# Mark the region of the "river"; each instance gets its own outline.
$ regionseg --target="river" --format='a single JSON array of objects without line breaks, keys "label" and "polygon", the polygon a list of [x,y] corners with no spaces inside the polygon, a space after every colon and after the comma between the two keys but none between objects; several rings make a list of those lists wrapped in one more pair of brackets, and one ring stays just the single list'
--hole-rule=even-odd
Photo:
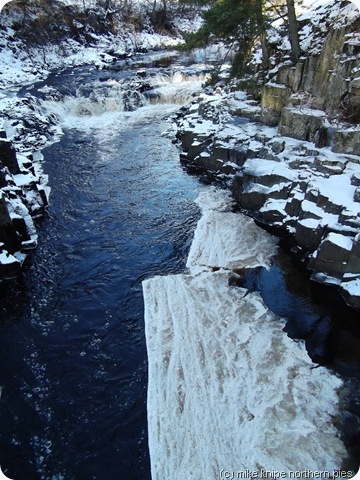
[{"label": "river", "polygon": [[[171,128],[171,116],[186,96],[190,97],[202,83],[202,74],[188,81],[181,75],[153,77],[166,101],[147,102],[138,94],[130,96],[130,106],[125,107],[124,83],[129,73],[120,70],[111,74],[87,68],[53,75],[35,86],[34,92],[39,95],[47,85],[61,92],[61,101],[48,98],[42,103],[45,110],[55,112],[65,134],[58,141],[44,150],[44,171],[50,177],[51,200],[47,215],[39,224],[39,245],[20,279],[2,286],[4,294],[0,306],[2,320],[0,324],[1,350],[0,354],[2,395],[0,402],[1,428],[0,464],[9,477],[15,480],[67,480],[150,479],[146,404],[147,382],[147,358],[144,334],[144,308],[141,281],[156,275],[176,274],[185,270],[186,259],[200,211],[194,200],[204,187],[196,177],[189,176],[178,163],[179,151],[164,132]],[[274,312],[294,318],[307,309],[310,323],[327,335],[326,320],[319,323],[318,318],[328,318],[301,293],[289,290],[286,285],[287,270],[293,269],[285,253],[270,268],[250,273],[246,281],[247,288],[259,290],[272,301]],[[299,328],[293,327],[295,337]]]},{"label": "river", "polygon": [[[199,182],[184,172],[178,161],[178,150],[163,133],[171,124],[166,119],[177,106],[147,105],[134,112],[125,112],[120,108],[91,115],[74,113],[74,108],[84,103],[84,98],[71,97],[71,109],[61,104],[65,135],[56,143],[44,150],[44,169],[51,179],[52,192],[49,210],[39,229],[39,245],[16,288],[11,283],[1,305],[1,384],[3,388],[1,403],[1,464],[15,480],[62,479],[149,479],[150,475],[146,425],[147,366],[141,280],[156,273],[171,273],[183,270],[192,232],[199,214],[194,201]],[[82,71],[81,80],[88,75]],[[71,129],[66,122],[74,122]]]}]

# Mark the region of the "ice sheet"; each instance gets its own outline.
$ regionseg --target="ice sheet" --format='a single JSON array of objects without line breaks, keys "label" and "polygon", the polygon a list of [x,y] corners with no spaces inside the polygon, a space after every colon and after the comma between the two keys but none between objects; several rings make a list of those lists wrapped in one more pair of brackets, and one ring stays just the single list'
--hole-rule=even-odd
[{"label": "ice sheet", "polygon": [[205,480],[219,478],[221,470],[234,471],[257,470],[298,471],[307,468],[314,471],[339,469],[345,451],[333,425],[332,417],[336,412],[337,397],[335,391],[342,383],[324,368],[314,368],[306,353],[303,344],[292,341],[282,331],[283,323],[268,311],[258,295],[239,288],[228,286],[228,274],[220,272],[205,272],[198,276],[180,275],[153,278],[144,282],[146,333],[149,362],[148,413],[150,450],[153,480],[171,479],[176,480],[192,479]]},{"label": "ice sheet", "polygon": [[[148,425],[152,480],[180,480],[189,479],[206,480],[218,478],[246,478],[250,477],[221,477],[221,472],[269,471],[298,472],[307,469],[315,472],[340,468],[342,459],[346,456],[345,449],[333,424],[333,419],[337,413],[337,390],[342,384],[338,378],[323,367],[317,367],[310,361],[303,343],[291,340],[282,330],[284,322],[269,311],[257,293],[229,285],[230,272],[225,270],[233,267],[265,265],[277,249],[271,237],[245,217],[231,211],[232,204],[228,193],[207,188],[197,200],[204,214],[198,224],[188,260],[189,274],[156,277],[143,282],[145,306],[145,326],[149,365],[148,404]],[[208,267],[217,265],[221,270],[213,271]]]},{"label": "ice sheet", "polygon": [[187,261],[187,267],[193,272],[199,269],[210,268],[224,268],[228,269],[251,268],[264,265],[269,265],[272,257],[276,252],[276,242],[271,236],[266,234],[257,227],[253,220],[241,214],[228,212],[224,213],[213,211],[206,211],[198,223]]},{"label": "ice sheet", "polygon": [[223,268],[227,269],[254,268],[260,266],[268,266],[277,250],[277,240],[259,228],[252,219],[242,214],[230,212],[234,202],[228,191],[209,189],[199,195],[197,202],[202,210],[203,214],[197,225],[186,265],[193,274],[208,268],[213,269]]}]

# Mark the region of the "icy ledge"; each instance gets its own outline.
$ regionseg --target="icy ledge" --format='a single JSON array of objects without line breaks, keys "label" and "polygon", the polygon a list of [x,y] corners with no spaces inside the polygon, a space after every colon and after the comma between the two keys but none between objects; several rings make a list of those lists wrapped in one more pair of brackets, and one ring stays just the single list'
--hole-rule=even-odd
[{"label": "icy ledge", "polygon": [[229,271],[218,267],[242,268],[266,263],[276,251],[274,240],[265,232],[257,228],[248,220],[230,212],[227,193],[211,190],[207,199],[200,197],[199,203],[206,206],[195,234],[188,261],[190,273],[152,278],[143,282],[146,331],[149,365],[148,408],[149,442],[153,480],[169,480],[230,478],[223,472],[269,471],[296,472],[307,469],[319,471],[339,469],[346,453],[331,419],[337,414],[337,391],[342,382],[323,367],[314,368],[302,343],[293,342],[282,332],[283,322],[267,310],[259,295],[237,287],[229,286]]}]

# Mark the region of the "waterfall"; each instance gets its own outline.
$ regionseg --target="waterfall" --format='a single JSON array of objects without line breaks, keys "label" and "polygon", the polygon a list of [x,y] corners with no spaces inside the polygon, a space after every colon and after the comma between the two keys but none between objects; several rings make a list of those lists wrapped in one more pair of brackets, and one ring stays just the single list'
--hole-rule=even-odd
[{"label": "waterfall", "polygon": [[[92,128],[98,128],[114,122],[120,123],[134,120],[136,116],[148,115],[147,108],[160,108],[165,105],[171,106],[184,104],[199,92],[208,75],[208,71],[204,67],[199,70],[193,68],[187,69],[167,69],[163,71],[148,69],[139,71],[132,77],[125,82],[124,79],[111,78],[101,82],[84,83],[76,88],[73,94],[63,94],[53,88],[44,90],[43,100],[39,100],[37,107],[47,118],[54,117],[61,124],[70,128],[82,128],[86,126]],[[162,113],[167,112],[169,108],[165,108]],[[131,116],[130,112],[137,112]]]}]

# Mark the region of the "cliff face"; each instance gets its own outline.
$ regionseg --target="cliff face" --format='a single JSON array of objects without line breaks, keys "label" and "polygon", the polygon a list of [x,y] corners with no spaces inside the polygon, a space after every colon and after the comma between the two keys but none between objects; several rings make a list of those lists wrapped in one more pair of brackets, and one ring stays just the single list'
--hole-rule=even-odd
[{"label": "cliff face", "polygon": [[331,2],[332,8],[337,11],[322,9],[321,14],[300,17],[302,44],[308,43],[307,51],[296,65],[291,65],[286,51],[277,50],[272,57],[272,68],[267,72],[261,92],[261,99],[258,103],[245,92],[230,92],[226,94],[205,96],[197,100],[179,120],[179,136],[184,152],[180,157],[190,167],[210,171],[213,177],[223,180],[233,191],[239,205],[260,222],[292,237],[295,249],[301,254],[315,281],[336,286],[348,304],[360,311],[360,127],[358,122],[360,113],[360,13],[353,4]]},{"label": "cliff face", "polygon": [[[281,133],[298,139],[311,140],[319,147],[328,146],[336,152],[360,154],[360,13],[351,2],[330,2],[322,9],[320,20],[316,16],[316,10],[310,17],[308,13],[299,17],[300,33],[304,54],[296,65],[287,60],[287,53],[277,50],[272,59],[273,65],[267,75],[261,96],[261,120],[269,124],[275,125],[279,123]],[[305,105],[307,112],[304,117],[301,110]],[[310,109],[314,109],[313,116]]]}]

